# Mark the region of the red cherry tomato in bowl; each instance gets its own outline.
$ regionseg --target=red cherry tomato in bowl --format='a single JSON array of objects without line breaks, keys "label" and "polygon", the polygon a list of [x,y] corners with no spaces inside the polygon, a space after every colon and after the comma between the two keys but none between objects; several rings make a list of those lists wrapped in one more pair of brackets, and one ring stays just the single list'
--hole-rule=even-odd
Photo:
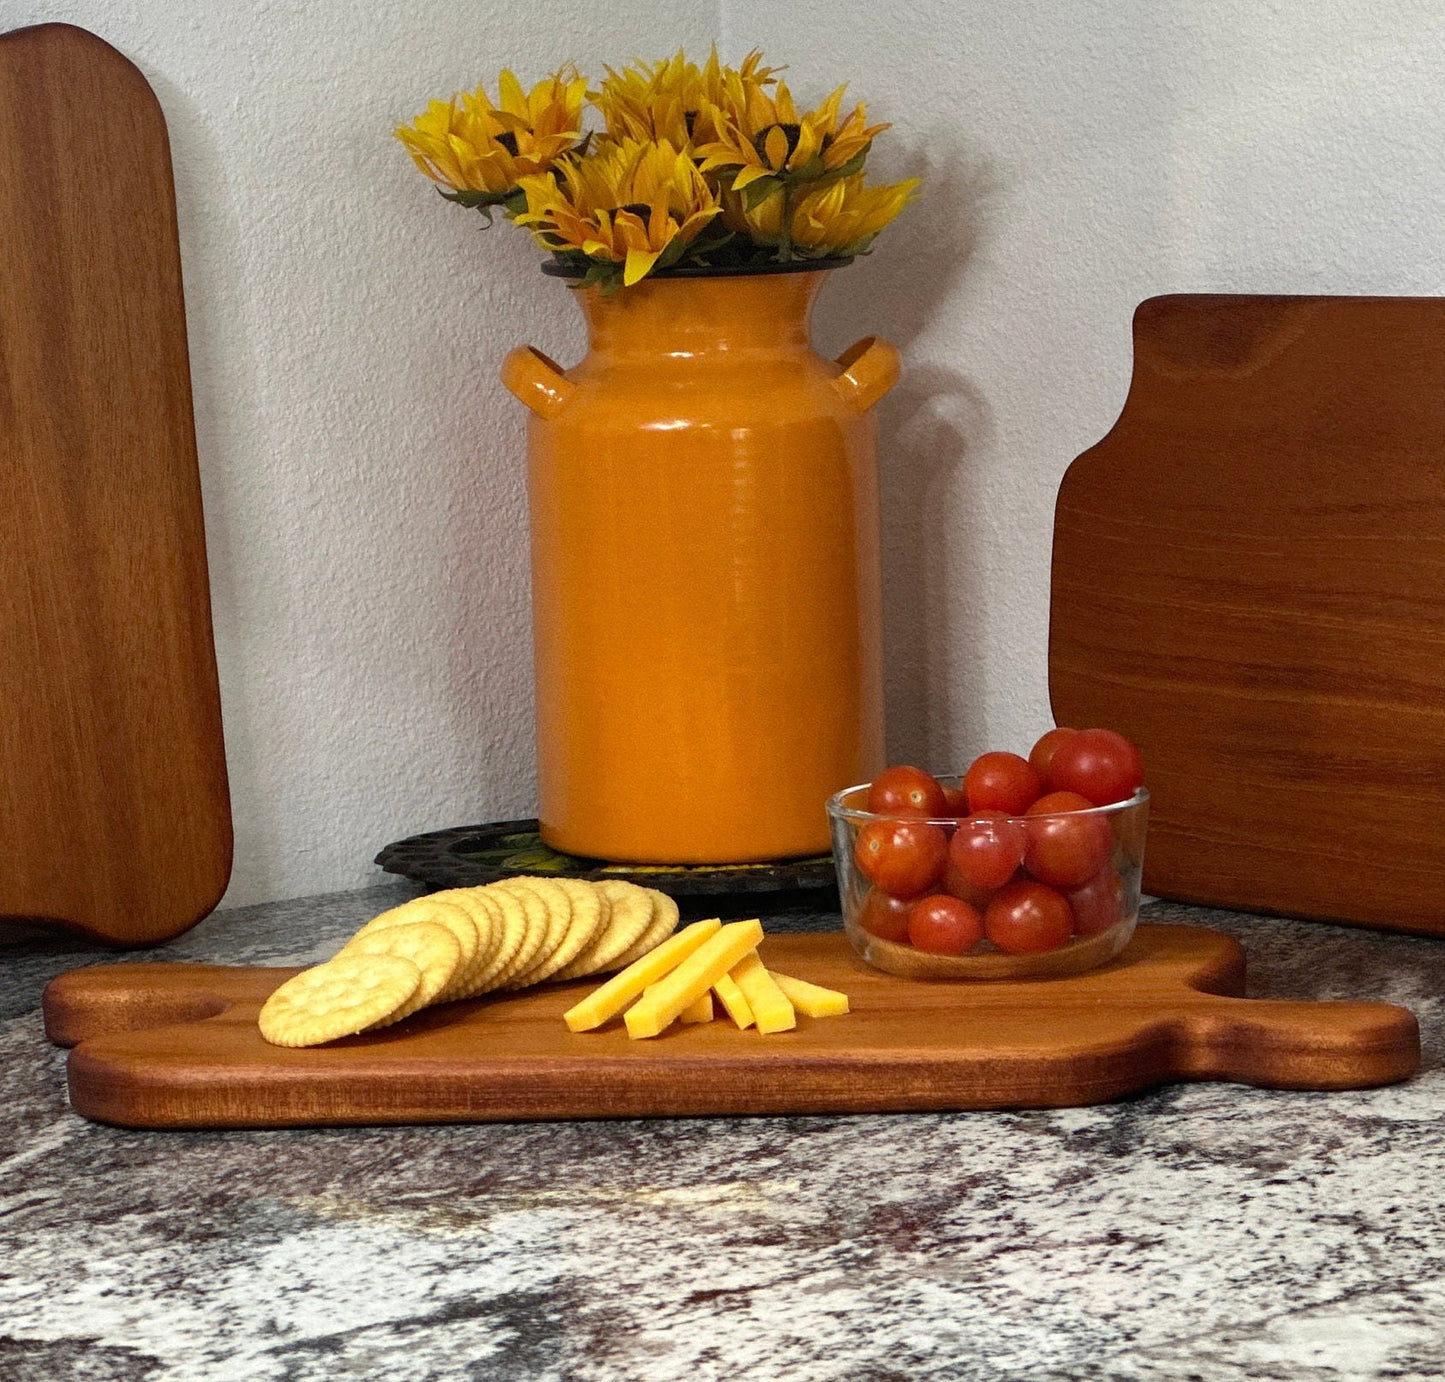
[{"label": "red cherry tomato in bowl", "polygon": [[1027,834],[1024,867],[1039,881],[1061,889],[1078,888],[1100,871],[1108,861],[1112,846],[1112,838],[1107,820],[1093,812],[1091,801],[1073,792],[1055,792],[1042,797],[1029,809],[1025,824]]},{"label": "red cherry tomato in bowl", "polygon": [[949,845],[949,865],[951,872],[976,888],[987,890],[997,889],[1007,883],[1023,860],[1027,842],[1025,825],[999,812],[982,812],[961,822]]},{"label": "red cherry tomato in bowl", "polygon": [[1073,929],[1076,936],[1089,936],[1100,934],[1108,930],[1123,917],[1124,909],[1124,884],[1120,874],[1112,867],[1106,867],[1081,887],[1068,893],[1068,901],[1074,917]]},{"label": "red cherry tomato in bowl", "polygon": [[1020,881],[1008,885],[997,893],[989,904],[984,919],[985,934],[1000,950],[1015,955],[1041,953],[1057,949],[1067,943],[1072,932],[1073,916],[1066,898],[1058,891],[1041,883]]},{"label": "red cherry tomato in bowl", "polygon": [[866,809],[869,813],[892,816],[944,817],[950,814],[945,789],[929,774],[914,766],[900,765],[888,768],[874,779],[868,792]]},{"label": "red cherry tomato in bowl", "polygon": [[922,820],[903,819],[894,821],[870,821],[860,829],[854,844],[854,859],[859,869],[867,879],[885,892],[899,898],[916,898],[930,890],[943,874],[948,855],[948,842],[941,828]]},{"label": "red cherry tomato in bowl", "polygon": [[1128,800],[1144,782],[1143,760],[1138,749],[1122,735],[1107,729],[1078,730],[1057,746],[1049,767],[1049,780],[1052,790],[1076,792],[1096,807]]},{"label": "red cherry tomato in bowl", "polygon": [[945,869],[942,885],[943,891],[967,903],[981,912],[985,909],[994,889],[980,888],[961,875],[954,867],[951,854]]},{"label": "red cherry tomato in bowl", "polygon": [[969,814],[966,791],[961,787],[955,788],[943,787],[947,801],[947,815],[956,818],[960,818]]},{"label": "red cherry tomato in bowl", "polygon": [[970,812],[998,811],[1011,816],[1021,816],[1041,794],[1042,788],[1037,775],[1027,761],[1017,754],[1005,752],[988,752],[974,760],[963,779]]},{"label": "red cherry tomato in bowl", "polygon": [[864,930],[879,938],[896,942],[906,942],[908,938],[908,918],[913,905],[912,901],[894,897],[876,888],[871,887],[859,911],[859,923]]},{"label": "red cherry tomato in bowl", "polygon": [[1029,764],[1035,770],[1044,791],[1053,790],[1050,773],[1052,761],[1057,750],[1063,742],[1079,731],[1066,727],[1058,727],[1043,734],[1035,743],[1031,749],[1028,758]]},{"label": "red cherry tomato in bowl", "polygon": [[946,894],[937,894],[920,899],[911,906],[908,921],[908,939],[917,950],[944,955],[962,955],[982,939],[984,932],[982,916],[972,905]]}]

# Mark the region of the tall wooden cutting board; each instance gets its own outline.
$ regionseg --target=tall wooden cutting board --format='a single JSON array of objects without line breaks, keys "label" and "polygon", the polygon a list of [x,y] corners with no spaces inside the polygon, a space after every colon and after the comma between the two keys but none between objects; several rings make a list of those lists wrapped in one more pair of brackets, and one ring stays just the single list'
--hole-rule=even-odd
[{"label": "tall wooden cutting board", "polygon": [[0,36],[0,524],[0,916],[46,920],[110,942],[145,943],[173,936],[202,918],[220,898],[229,876],[232,841],[211,622],[172,177],[165,123],[155,96],[138,69],[100,39],[73,26],[47,25]]},{"label": "tall wooden cutting board", "polygon": [[1144,887],[1152,893],[1187,900],[1445,936],[1445,299],[1179,296],[1150,299],[1135,314],[1133,378],[1122,414],[1110,434],[1071,465],[1059,492],[1054,537],[1049,686],[1058,723],[1116,726],[1142,744],[1153,795]]}]

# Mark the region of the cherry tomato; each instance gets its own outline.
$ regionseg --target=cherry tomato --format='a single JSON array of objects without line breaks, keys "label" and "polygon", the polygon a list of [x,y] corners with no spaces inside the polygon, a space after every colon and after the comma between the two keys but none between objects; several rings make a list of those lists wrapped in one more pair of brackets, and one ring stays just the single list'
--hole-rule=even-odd
[{"label": "cherry tomato", "polygon": [[1059,746],[1077,731],[1066,727],[1058,727],[1047,732],[1038,739],[1031,749],[1028,760],[1037,775],[1044,790],[1053,790],[1050,773],[1053,758]]},{"label": "cherry tomato", "polygon": [[1073,916],[1067,901],[1061,893],[1041,883],[1022,881],[1010,884],[998,892],[988,906],[984,919],[985,932],[994,945],[1009,954],[1033,954],[1057,949],[1070,939]]},{"label": "cherry tomato", "polygon": [[859,912],[859,923],[865,931],[880,938],[897,942],[905,942],[908,938],[908,920],[912,905],[911,901],[894,897],[876,888],[871,888]]},{"label": "cherry tomato", "polygon": [[870,813],[894,816],[942,817],[949,814],[945,790],[931,775],[916,767],[901,765],[888,768],[877,777],[870,786],[866,808]]},{"label": "cherry tomato", "polygon": [[1089,729],[1076,732],[1057,747],[1050,765],[1049,778],[1052,790],[1077,792],[1097,807],[1127,800],[1144,781],[1143,763],[1139,750],[1122,735],[1107,729]]},{"label": "cherry tomato", "polygon": [[1016,754],[1005,752],[989,752],[978,757],[967,771],[964,781],[970,812],[977,813],[991,810],[1014,816],[1022,815],[1041,793],[1042,789],[1037,775],[1026,760]]},{"label": "cherry tomato", "polygon": [[1058,888],[1071,889],[1079,887],[1101,870],[1108,860],[1113,844],[1107,820],[1093,813],[1088,799],[1071,792],[1055,792],[1040,798],[1029,810],[1026,824],[1027,838],[1024,866],[1037,879]]},{"label": "cherry tomato", "polygon": [[960,818],[969,814],[966,793],[962,787],[956,788],[945,787],[944,790],[947,801],[947,815]]},{"label": "cherry tomato", "polygon": [[997,811],[979,813],[961,822],[949,845],[950,870],[979,889],[990,890],[1004,886],[1023,860],[1027,841],[1025,826]]},{"label": "cherry tomato", "polygon": [[1074,917],[1073,931],[1078,936],[1093,936],[1108,930],[1124,915],[1124,887],[1122,878],[1114,868],[1106,867],[1078,889],[1068,893],[1068,901]]},{"label": "cherry tomato", "polygon": [[978,911],[967,903],[946,894],[938,894],[923,898],[914,903],[909,913],[907,930],[909,939],[915,948],[934,954],[961,955],[973,947],[983,937],[983,920]]},{"label": "cherry tomato", "polygon": [[902,898],[916,898],[929,890],[942,876],[947,858],[948,844],[942,829],[925,821],[904,819],[895,821],[870,821],[859,831],[854,847],[855,862],[865,877],[891,895]]},{"label": "cherry tomato", "polygon": [[950,855],[943,878],[943,891],[967,903],[982,913],[994,890],[978,887],[962,876],[957,870]]}]

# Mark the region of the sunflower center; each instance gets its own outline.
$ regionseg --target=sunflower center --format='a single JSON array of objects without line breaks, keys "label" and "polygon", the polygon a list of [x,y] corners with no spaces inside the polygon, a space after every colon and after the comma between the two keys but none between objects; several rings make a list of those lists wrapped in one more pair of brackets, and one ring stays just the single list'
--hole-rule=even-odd
[{"label": "sunflower center", "polygon": [[770,132],[775,129],[782,131],[787,141],[787,158],[791,156],[796,149],[800,138],[801,130],[800,124],[779,122],[762,128],[754,137],[753,144],[760,157],[767,159],[766,145]]},{"label": "sunflower center", "polygon": [[504,131],[494,136],[496,142],[515,158],[518,154],[518,145],[515,133],[511,131]]}]

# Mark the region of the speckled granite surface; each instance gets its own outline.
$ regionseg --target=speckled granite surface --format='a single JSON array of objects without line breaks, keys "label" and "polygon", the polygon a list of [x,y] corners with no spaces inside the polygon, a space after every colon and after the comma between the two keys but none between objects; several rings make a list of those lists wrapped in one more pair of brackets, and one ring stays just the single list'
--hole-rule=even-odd
[{"label": "speckled granite surface", "polygon": [[[0,934],[0,1380],[125,1379],[308,1382],[312,1379],[688,1379],[1038,1379],[1436,1379],[1445,1369],[1445,943],[1157,905],[1151,918],[1213,924],[1245,940],[1255,994],[1384,998],[1411,1006],[1423,1022],[1424,1070],[1412,1083],[1370,1092],[1323,1095],[1181,1085],[1098,1109],[1008,1114],[604,1123],[237,1133],[141,1133],[90,1125],[66,1111],[62,1053],[45,1045],[37,1001],[50,975],[103,957],[75,942],[35,933]],[[165,958],[265,963],[306,961],[408,888],[387,889],[222,913],[160,952]]]}]

